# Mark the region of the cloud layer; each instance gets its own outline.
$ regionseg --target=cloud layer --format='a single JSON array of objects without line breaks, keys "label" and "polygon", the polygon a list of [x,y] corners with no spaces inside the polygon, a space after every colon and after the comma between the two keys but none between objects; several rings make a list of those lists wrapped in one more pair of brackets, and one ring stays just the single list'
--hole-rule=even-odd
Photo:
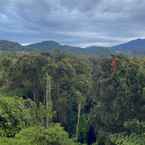
[{"label": "cloud layer", "polygon": [[104,45],[108,46],[116,44],[136,38],[141,37],[145,37],[145,0],[82,0],[0,0],[0,39],[4,39],[17,41],[23,43],[27,43],[45,40],[55,40],[62,43],[66,44],[79,45],[83,46],[88,45]]}]

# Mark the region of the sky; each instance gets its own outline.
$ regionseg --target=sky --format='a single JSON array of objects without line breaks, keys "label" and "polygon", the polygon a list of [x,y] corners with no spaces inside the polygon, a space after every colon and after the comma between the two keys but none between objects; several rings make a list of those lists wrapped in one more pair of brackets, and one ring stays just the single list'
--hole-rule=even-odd
[{"label": "sky", "polygon": [[145,38],[145,0],[0,0],[0,40],[7,40],[16,41],[22,44],[27,44],[41,41],[54,40],[64,44],[79,46],[87,46],[92,45],[107,46],[111,46],[125,42],[133,39],[140,38]]}]

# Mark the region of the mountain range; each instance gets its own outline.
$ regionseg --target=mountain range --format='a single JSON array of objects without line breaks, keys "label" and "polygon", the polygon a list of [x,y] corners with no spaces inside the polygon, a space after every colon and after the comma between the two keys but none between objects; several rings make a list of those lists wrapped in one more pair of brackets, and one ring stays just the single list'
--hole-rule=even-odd
[{"label": "mountain range", "polygon": [[27,48],[31,48],[33,50],[41,52],[49,52],[53,50],[54,49],[58,49],[63,52],[71,53],[76,54],[86,54],[95,55],[104,56],[109,55],[114,52],[113,51],[113,50],[107,47],[93,46],[86,47],[84,48],[71,46],[67,45],[63,45],[57,42],[53,41],[43,41],[43,42],[31,44],[27,46]]},{"label": "mountain range", "polygon": [[145,39],[134,39],[136,40],[132,40],[126,43],[120,44],[112,47],[117,53],[121,53],[129,55],[134,55],[132,56],[136,55],[134,56],[139,55],[143,55],[144,57],[145,53]]},{"label": "mountain range", "polygon": [[95,46],[91,46],[83,48],[84,47],[78,47],[67,45],[63,45],[55,41],[44,41],[27,45],[22,45],[16,42],[9,41],[5,40],[0,40],[0,51],[19,52],[50,52],[54,50],[54,49],[58,49],[62,52],[64,52],[74,54],[84,54],[89,55],[104,56],[108,56],[112,54],[124,54],[134,56],[145,56],[145,39],[138,39],[130,41],[126,43],[125,43],[110,47]]}]

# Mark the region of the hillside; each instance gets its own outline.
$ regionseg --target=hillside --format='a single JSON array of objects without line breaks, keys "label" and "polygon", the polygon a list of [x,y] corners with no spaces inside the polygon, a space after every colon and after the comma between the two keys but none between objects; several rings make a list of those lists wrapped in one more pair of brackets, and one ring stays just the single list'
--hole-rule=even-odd
[{"label": "hillside", "polygon": [[0,40],[0,51],[23,51],[24,49],[24,47],[18,43],[16,42],[9,41],[5,40]]},{"label": "hillside", "polygon": [[113,47],[114,50],[118,53],[122,53],[130,55],[145,55],[145,39],[137,39],[135,40],[129,41],[129,42],[114,46]]},{"label": "hillside", "polygon": [[103,56],[110,55],[112,53],[111,49],[105,47],[93,46],[86,47],[84,48],[71,46],[67,45],[63,45],[55,41],[43,41],[43,42],[31,44],[26,47],[33,49],[34,51],[49,52],[55,49],[59,49],[60,51],[69,53],[78,54],[83,54],[96,55]]},{"label": "hillside", "polygon": [[68,45],[64,45],[59,43],[55,41],[44,41],[27,45],[28,46],[24,46],[16,42],[9,41],[5,40],[0,40],[0,51],[21,52],[21,51],[28,52],[51,52],[55,49],[57,49],[63,52],[71,54],[80,55],[88,55],[103,56],[109,56],[112,54],[117,54],[119,53],[128,55],[133,56],[145,56],[145,39],[135,39],[137,40],[128,41],[130,42],[120,44],[109,48],[109,47],[96,46],[80,47],[72,46]]},{"label": "hillside", "polygon": [[92,46],[84,48],[72,46],[67,45],[63,45],[55,41],[43,41],[38,43],[34,43],[26,46],[22,46],[22,45],[16,42],[8,41],[4,40],[1,40],[0,43],[0,51],[10,51],[15,52],[19,51],[32,52],[51,52],[55,49],[59,49],[62,52],[74,54],[89,55],[106,56],[108,56],[112,54],[113,52],[110,48],[104,47],[102,47]]}]

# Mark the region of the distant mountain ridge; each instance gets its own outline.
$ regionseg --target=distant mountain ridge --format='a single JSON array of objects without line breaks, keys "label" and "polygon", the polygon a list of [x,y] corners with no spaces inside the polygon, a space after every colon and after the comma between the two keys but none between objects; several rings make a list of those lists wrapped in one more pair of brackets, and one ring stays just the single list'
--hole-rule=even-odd
[{"label": "distant mountain ridge", "polygon": [[126,43],[121,44],[111,47],[90,46],[84,48],[67,45],[63,45],[55,41],[44,41],[36,43],[31,44],[24,46],[16,42],[4,40],[0,40],[0,51],[18,52],[50,52],[54,50],[54,49],[58,49],[62,52],[64,52],[74,54],[83,54],[88,55],[105,56],[109,56],[112,54],[118,54],[118,53],[135,56],[145,56],[145,39],[135,39],[137,40],[133,40]]},{"label": "distant mountain ridge", "polygon": [[5,40],[0,40],[0,51],[23,51],[24,50],[24,46],[23,46],[20,44],[16,42],[9,41]]},{"label": "distant mountain ridge", "polygon": [[145,53],[145,39],[135,39],[137,40],[132,40],[126,43],[125,43],[111,47],[118,53],[122,53],[130,55],[143,55],[144,57]]},{"label": "distant mountain ridge", "polygon": [[102,56],[109,55],[113,52],[112,51],[110,48],[106,47],[102,47],[92,46],[83,48],[79,47],[72,46],[68,45],[63,45],[55,41],[42,41],[42,42],[31,44],[26,46],[29,48],[33,49],[34,50],[35,48],[35,51],[39,51],[48,52],[53,50],[54,49],[58,49],[63,52],[71,53],[76,54],[89,54]]},{"label": "distant mountain ridge", "polygon": [[102,47],[92,46],[84,48],[72,46],[67,45],[63,45],[55,41],[44,41],[27,45],[24,46],[16,42],[4,40],[0,40],[0,51],[7,52],[39,52],[51,52],[55,49],[57,49],[61,51],[62,52],[69,53],[77,55],[78,54],[92,55],[101,56],[110,56],[112,54],[112,50],[111,49],[106,47]]}]

